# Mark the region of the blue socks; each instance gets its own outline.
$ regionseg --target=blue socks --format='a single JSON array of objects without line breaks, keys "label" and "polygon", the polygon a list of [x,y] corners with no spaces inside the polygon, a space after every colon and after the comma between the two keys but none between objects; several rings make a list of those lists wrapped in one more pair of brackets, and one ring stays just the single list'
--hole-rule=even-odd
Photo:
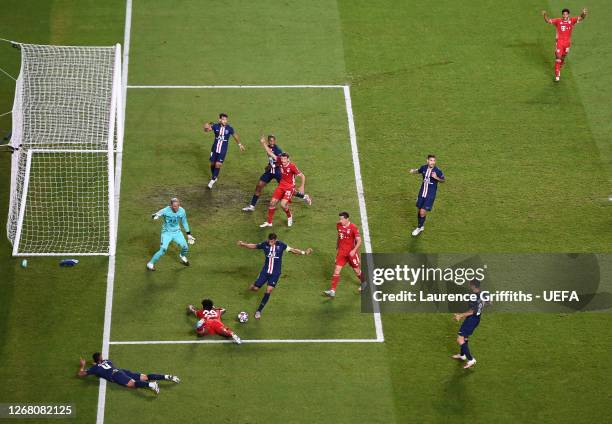
[{"label": "blue socks", "polygon": [[262,311],[268,301],[270,297],[270,293],[266,292],[263,296],[263,297],[259,306],[257,310],[260,312]]},{"label": "blue socks", "polygon": [[147,376],[150,381],[157,380],[165,380],[165,375],[157,374],[148,374]]},{"label": "blue socks", "polygon": [[250,205],[251,204],[252,206],[256,206],[257,202],[258,202],[259,196],[257,195],[253,195]]},{"label": "blue socks", "polygon": [[468,341],[466,339],[464,343],[464,344],[461,345],[461,355],[465,355],[468,360],[472,360],[473,358],[470,352],[468,345]]},{"label": "blue socks", "polygon": [[426,218],[425,216],[421,217],[419,213],[417,217],[418,219],[418,225],[416,225],[420,228],[424,226],[424,223]]},{"label": "blue socks", "polygon": [[149,386],[149,382],[147,381],[135,381],[135,386],[138,388],[148,388]]},{"label": "blue socks", "polygon": [[211,169],[212,179],[215,180],[217,179],[219,174],[220,168],[216,168],[214,165],[210,167],[212,168]]}]

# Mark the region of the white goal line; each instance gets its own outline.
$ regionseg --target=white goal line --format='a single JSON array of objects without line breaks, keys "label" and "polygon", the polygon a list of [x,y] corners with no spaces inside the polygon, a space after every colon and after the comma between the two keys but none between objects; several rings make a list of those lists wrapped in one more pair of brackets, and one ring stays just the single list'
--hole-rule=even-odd
[{"label": "white goal line", "polygon": [[293,88],[297,89],[314,88],[344,88],[349,86],[346,84],[342,85],[336,84],[330,85],[128,85],[127,88],[134,89],[288,89]]},{"label": "white goal line", "polygon": [[[320,343],[381,343],[385,340],[375,339],[258,339],[244,340],[241,341],[245,344],[266,344],[301,343],[309,343],[313,344]],[[221,340],[201,340],[195,339],[193,340],[157,340],[135,341],[111,341],[109,345],[165,345],[188,344],[217,344],[236,343],[231,340],[219,339]]]}]

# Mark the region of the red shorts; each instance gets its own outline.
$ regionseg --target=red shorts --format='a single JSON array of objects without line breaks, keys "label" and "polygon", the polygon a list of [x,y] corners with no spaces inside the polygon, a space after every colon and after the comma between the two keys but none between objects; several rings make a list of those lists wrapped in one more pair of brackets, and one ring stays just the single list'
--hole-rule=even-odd
[{"label": "red shorts", "polygon": [[568,54],[570,49],[570,42],[568,41],[562,40],[558,40],[556,43],[555,53],[558,55],[564,56]]},{"label": "red shorts", "polygon": [[344,266],[348,263],[352,268],[356,269],[360,267],[360,258],[359,254],[355,254],[354,256],[350,256],[350,251],[338,251],[336,258],[336,265],[340,266]]},{"label": "red shorts", "polygon": [[219,320],[215,319],[210,319],[205,322],[204,326],[196,330],[198,334],[203,336],[210,335],[221,334],[223,335],[226,331],[224,324]]},{"label": "red shorts", "polygon": [[273,193],[272,196],[273,199],[280,200],[285,199],[289,203],[290,203],[295,191],[294,188],[287,189],[282,187],[278,186]]}]

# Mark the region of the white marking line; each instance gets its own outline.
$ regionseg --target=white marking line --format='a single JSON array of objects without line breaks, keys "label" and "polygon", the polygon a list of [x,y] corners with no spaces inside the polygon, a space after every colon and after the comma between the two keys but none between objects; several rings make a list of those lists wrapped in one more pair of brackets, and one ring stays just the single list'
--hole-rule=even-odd
[{"label": "white marking line", "polygon": [[[372,253],[370,234],[362,180],[354,119],[349,85],[345,85],[343,89],[346,107],[350,140],[351,144],[353,165],[354,165],[355,180],[361,218],[364,246],[366,254]],[[384,335],[379,306],[373,302],[374,319],[377,341],[384,342]],[[370,264],[369,269],[373,268]]]},{"label": "white marking line", "polygon": [[[252,340],[241,340],[245,344],[256,344],[309,343],[379,343],[384,340],[372,339],[254,339]],[[170,340],[148,341],[113,341],[109,343],[112,345],[165,345],[188,344],[222,344],[235,343],[231,340],[218,339],[206,340],[195,339],[193,340]]]},{"label": "white marking line", "polygon": [[[113,298],[114,288],[115,266],[115,255],[109,257],[109,262],[108,267],[104,325],[102,347],[102,353],[103,357],[107,358],[109,353]],[[125,109],[127,90],[128,66],[129,52],[131,32],[132,0],[126,0],[126,4],[122,66],[122,77],[121,81],[122,85],[123,110],[118,114],[125,128]],[[122,167],[122,146],[119,146],[119,151],[116,156],[115,179],[115,224],[118,228],[118,217],[120,194]],[[106,387],[107,383],[105,379],[100,379],[96,423],[103,424],[104,422]]]},{"label": "white marking line", "polygon": [[131,85],[127,87],[133,89],[288,89],[293,88],[297,89],[314,88],[344,88],[344,85]]}]

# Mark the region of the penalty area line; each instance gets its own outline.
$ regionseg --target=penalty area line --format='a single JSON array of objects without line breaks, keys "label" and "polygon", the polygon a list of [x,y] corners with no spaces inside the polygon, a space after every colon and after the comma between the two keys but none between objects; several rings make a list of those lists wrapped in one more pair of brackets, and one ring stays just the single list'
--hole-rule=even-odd
[{"label": "penalty area line", "polygon": [[[375,339],[262,339],[242,340],[242,344],[273,344],[296,343],[309,343],[313,344],[322,343],[380,343],[385,340]],[[196,340],[154,340],[132,341],[111,341],[109,345],[165,345],[188,344],[219,344],[236,343],[231,340]]]}]

